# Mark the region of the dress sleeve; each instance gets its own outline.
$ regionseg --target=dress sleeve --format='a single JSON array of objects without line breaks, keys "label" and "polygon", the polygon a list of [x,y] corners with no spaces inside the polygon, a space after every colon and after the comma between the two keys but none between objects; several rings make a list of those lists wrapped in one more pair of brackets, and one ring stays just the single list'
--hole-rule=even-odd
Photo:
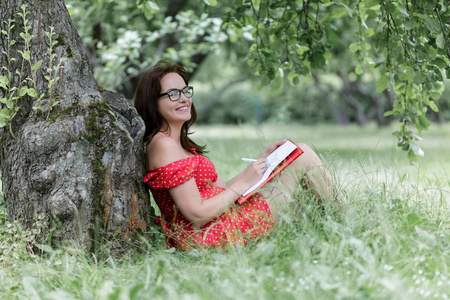
[{"label": "dress sleeve", "polygon": [[181,184],[186,182],[194,177],[198,164],[198,160],[191,158],[188,158],[173,162],[167,165],[154,170],[148,171],[144,178],[144,181],[150,188],[155,189],[168,189],[173,188]]}]

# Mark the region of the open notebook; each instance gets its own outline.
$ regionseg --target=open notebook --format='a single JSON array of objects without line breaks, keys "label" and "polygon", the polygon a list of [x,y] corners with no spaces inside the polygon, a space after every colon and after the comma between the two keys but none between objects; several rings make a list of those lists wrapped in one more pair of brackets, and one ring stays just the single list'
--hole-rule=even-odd
[{"label": "open notebook", "polygon": [[289,140],[286,140],[283,144],[276,149],[266,158],[268,166],[261,179],[246,191],[242,195],[237,201],[241,204],[247,200],[251,196],[253,192],[257,190],[269,181],[286,167],[299,156],[303,153],[303,150],[299,148],[296,144]]}]

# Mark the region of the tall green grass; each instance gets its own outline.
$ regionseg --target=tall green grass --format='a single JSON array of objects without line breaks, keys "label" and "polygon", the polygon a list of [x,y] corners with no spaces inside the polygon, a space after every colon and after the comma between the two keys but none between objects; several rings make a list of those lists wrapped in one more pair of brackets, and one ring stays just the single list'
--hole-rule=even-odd
[{"label": "tall green grass", "polygon": [[[396,149],[394,139],[390,135],[391,129],[321,126],[309,127],[293,125],[284,126],[244,127],[196,127],[196,142],[208,144],[208,156],[215,164],[220,175],[227,180],[247,165],[238,158],[254,156],[273,140],[287,138],[312,145],[320,154],[348,199],[348,203],[344,213],[340,215],[311,201],[308,192],[299,191],[296,196],[301,212],[284,215],[270,237],[247,246],[226,251],[212,250],[183,252],[166,248],[161,233],[153,233],[156,241],[148,241],[139,252],[133,251],[119,258],[101,254],[88,256],[78,247],[70,245],[57,249],[42,246],[43,254],[30,255],[24,247],[17,246],[18,255],[9,255],[0,270],[0,299],[423,299],[450,299],[450,178],[447,173],[450,168],[449,140],[450,126],[436,127],[425,135],[423,146],[426,155],[416,167],[409,164],[404,153]],[[3,219],[0,224],[0,241],[12,243],[7,230],[20,237],[18,230],[11,230],[10,224]]]}]

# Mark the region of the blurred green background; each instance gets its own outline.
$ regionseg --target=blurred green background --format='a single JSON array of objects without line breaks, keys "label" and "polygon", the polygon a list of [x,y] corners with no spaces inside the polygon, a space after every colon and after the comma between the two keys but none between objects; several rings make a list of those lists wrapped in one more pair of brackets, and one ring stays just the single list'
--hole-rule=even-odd
[{"label": "blurred green background", "polygon": [[[311,201],[307,193],[298,196],[302,209],[301,217],[285,216],[278,230],[267,240],[225,253],[221,251],[175,251],[166,247],[162,232],[152,228],[150,241],[143,241],[142,247],[118,257],[111,256],[107,249],[88,255],[80,247],[69,245],[54,249],[49,245],[35,244],[34,232],[21,229],[17,222],[8,222],[0,180],[0,299],[160,299],[347,299],[448,299],[450,255],[449,219],[450,169],[450,102],[450,82],[444,81],[446,88],[436,102],[440,112],[426,112],[433,123],[429,130],[418,134],[425,139],[418,143],[426,155],[412,166],[392,134],[399,126],[397,119],[383,117],[385,111],[392,109],[394,95],[388,91],[376,93],[376,84],[380,74],[357,65],[349,48],[359,37],[355,29],[358,18],[349,19],[342,1],[290,1],[297,4],[322,3],[325,10],[334,4],[329,26],[325,26],[327,39],[334,42],[327,50],[330,56],[324,69],[316,68],[304,76],[290,77],[273,88],[250,66],[249,55],[252,42],[251,28],[243,25],[238,33],[224,26],[224,16],[232,16],[236,9],[233,5],[250,1],[220,1],[213,7],[206,5],[207,0],[157,0],[153,1],[95,0],[65,0],[73,21],[84,43],[98,84],[123,95],[132,102],[134,91],[143,73],[161,58],[182,63],[189,71],[195,91],[194,101],[198,111],[198,122],[192,128],[194,141],[207,145],[207,156],[213,161],[220,176],[228,180],[248,165],[239,158],[253,157],[274,140],[290,139],[307,144],[316,150],[349,201],[344,215],[339,217]],[[267,1],[285,11],[285,1]],[[392,8],[394,1],[370,1],[357,3],[383,3]],[[367,43],[365,50],[376,58]],[[34,244],[40,251],[32,252],[30,246]],[[311,29],[310,37],[318,33]]]},{"label": "blurred green background", "polygon": [[[320,123],[365,125],[374,123],[380,126],[389,125],[394,119],[383,117],[384,112],[392,109],[395,96],[391,91],[376,93],[376,84],[381,72],[360,65],[355,52],[361,37],[355,29],[359,25],[357,16],[349,17],[344,8],[337,5],[323,4],[321,12],[322,22],[330,22],[324,26],[327,52],[325,66],[314,68],[309,72],[302,71],[302,64],[307,62],[304,56],[287,53],[284,64],[289,66],[296,59],[303,59],[295,73],[277,74],[277,79],[269,84],[264,74],[258,74],[251,60],[253,56],[254,28],[250,25],[242,24],[238,27],[232,27],[234,14],[241,10],[250,10],[249,1],[219,1],[214,7],[201,0],[177,1],[138,1],[138,6],[134,1],[110,0],[80,1],[66,0],[66,4],[76,27],[86,47],[98,84],[104,88],[118,92],[132,101],[135,89],[142,74],[161,58],[180,63],[189,71],[195,90],[195,101],[199,114],[198,123],[203,124],[241,124],[286,123],[316,124]],[[447,91],[433,90],[438,95],[443,95],[436,102],[439,112],[428,111],[428,118],[436,123],[450,120],[450,83],[446,81]],[[382,64],[384,59],[375,52],[376,38],[368,35],[365,55],[371,56],[374,64]],[[273,44],[273,53],[266,53],[264,60],[268,63],[273,59],[278,61],[280,57],[274,57],[281,46]],[[280,5],[280,1],[270,2],[272,9]],[[305,33],[305,38],[313,38],[314,32]],[[275,72],[283,73],[283,66],[279,66]],[[375,13],[379,7],[375,6],[371,13]]]}]

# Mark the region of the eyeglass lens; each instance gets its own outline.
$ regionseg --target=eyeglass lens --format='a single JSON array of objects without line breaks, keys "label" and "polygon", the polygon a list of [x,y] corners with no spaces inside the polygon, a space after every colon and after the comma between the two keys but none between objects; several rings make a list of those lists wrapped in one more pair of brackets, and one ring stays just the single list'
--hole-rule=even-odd
[{"label": "eyeglass lens", "polygon": [[191,98],[193,95],[193,88],[191,87],[187,87],[187,88],[180,90],[173,90],[169,92],[168,93],[169,98],[171,101],[175,101],[179,100],[181,96],[181,91],[187,98]]}]

